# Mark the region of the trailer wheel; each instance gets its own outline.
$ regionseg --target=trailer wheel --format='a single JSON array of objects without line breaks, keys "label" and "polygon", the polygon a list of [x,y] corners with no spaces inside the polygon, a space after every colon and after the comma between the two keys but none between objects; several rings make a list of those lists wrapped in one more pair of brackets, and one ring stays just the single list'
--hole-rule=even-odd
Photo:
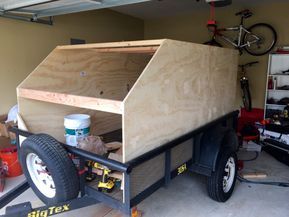
[{"label": "trailer wheel", "polygon": [[214,200],[220,202],[224,202],[228,200],[232,194],[235,185],[237,173],[237,157],[235,152],[229,151],[225,151],[225,152],[221,154],[219,160],[218,159],[218,164],[216,169],[208,179],[207,182],[207,187],[209,196]]},{"label": "trailer wheel", "polygon": [[22,144],[20,151],[22,167],[28,182],[35,193],[45,204],[49,205],[74,199],[78,196],[79,190],[79,179],[76,168],[66,151],[53,137],[45,134],[39,134],[28,137]]}]

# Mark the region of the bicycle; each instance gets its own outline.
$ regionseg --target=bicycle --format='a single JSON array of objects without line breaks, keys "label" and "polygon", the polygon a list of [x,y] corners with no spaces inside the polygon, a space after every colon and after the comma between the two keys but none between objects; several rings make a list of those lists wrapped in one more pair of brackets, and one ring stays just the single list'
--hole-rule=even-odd
[{"label": "bicycle", "polygon": [[[277,34],[275,30],[271,25],[264,23],[259,23],[255,24],[248,28],[244,27],[244,20],[252,16],[253,14],[252,12],[246,9],[235,14],[237,16],[241,16],[241,21],[239,26],[234,27],[222,28],[218,28],[215,20],[209,20],[207,24],[208,29],[213,33],[212,39],[204,44],[222,47],[222,45],[215,39],[219,38],[226,42],[227,42],[239,50],[241,55],[244,48],[249,54],[256,56],[260,56],[265,54],[271,51],[276,43],[277,39]],[[229,36],[225,36],[222,32],[226,31],[237,32],[235,39]]]},{"label": "bicycle", "polygon": [[243,94],[242,99],[244,107],[247,111],[251,111],[252,109],[252,104],[250,91],[249,86],[249,81],[247,77],[246,76],[246,68],[250,67],[255,64],[260,63],[257,61],[253,61],[255,62],[251,62],[238,66],[241,68],[241,72],[242,74],[240,79],[240,83]]}]

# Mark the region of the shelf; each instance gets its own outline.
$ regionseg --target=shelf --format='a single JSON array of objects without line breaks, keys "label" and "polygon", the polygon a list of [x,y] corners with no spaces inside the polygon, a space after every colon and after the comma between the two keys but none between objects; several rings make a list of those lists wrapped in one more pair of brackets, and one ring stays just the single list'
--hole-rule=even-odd
[{"label": "shelf", "polygon": [[[264,118],[265,118],[269,115],[268,110],[272,110],[281,111],[286,107],[286,105],[276,104],[274,104],[281,101],[278,101],[284,98],[289,97],[289,90],[283,89],[277,89],[279,88],[286,88],[289,84],[289,72],[283,73],[285,71],[289,70],[289,54],[271,54],[270,56],[269,54],[268,68],[267,75],[266,94],[265,99]],[[272,84],[276,89],[268,89],[268,85],[270,81],[271,77],[272,79]],[[272,98],[275,100],[268,100]],[[272,103],[267,103],[270,102]]]},{"label": "shelf", "polygon": [[268,89],[269,92],[288,92],[289,90],[273,89]]},{"label": "shelf", "polygon": [[67,94],[52,92],[36,90],[20,88],[18,88],[18,96],[23,98],[30,99],[47,102],[60,104],[62,105],[75,106],[75,107],[88,109],[101,111],[113,113],[118,114],[122,114],[122,101],[113,100],[97,98]]},{"label": "shelf", "polygon": [[267,76],[289,76],[289,74],[270,74]]},{"label": "shelf", "polygon": [[286,105],[272,104],[267,104],[266,102],[266,106],[279,107],[285,107]]},{"label": "shelf", "polygon": [[279,55],[282,56],[289,56],[289,54],[287,53],[274,53],[270,54],[273,55],[276,56],[274,55],[279,56]]}]

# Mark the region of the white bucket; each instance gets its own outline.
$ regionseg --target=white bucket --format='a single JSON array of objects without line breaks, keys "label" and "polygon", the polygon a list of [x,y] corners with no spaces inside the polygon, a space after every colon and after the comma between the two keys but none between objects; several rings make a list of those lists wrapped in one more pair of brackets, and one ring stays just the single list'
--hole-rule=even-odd
[{"label": "white bucket", "polygon": [[89,136],[90,130],[90,125],[91,123],[90,116],[85,114],[72,114],[65,117],[64,118],[65,135],[66,139],[66,144],[72,146],[77,146],[78,142],[78,139],[81,138]]}]

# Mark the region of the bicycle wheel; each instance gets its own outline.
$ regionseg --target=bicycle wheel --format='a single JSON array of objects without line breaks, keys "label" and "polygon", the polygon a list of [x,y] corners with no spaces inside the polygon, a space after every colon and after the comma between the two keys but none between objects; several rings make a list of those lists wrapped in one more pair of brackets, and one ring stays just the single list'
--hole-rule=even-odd
[{"label": "bicycle wheel", "polygon": [[251,111],[252,109],[251,95],[249,89],[249,87],[247,86],[245,86],[242,88],[243,92],[243,96],[242,98],[244,107],[247,111]]},{"label": "bicycle wheel", "polygon": [[243,48],[246,50],[249,54],[256,56],[264,55],[265,54],[272,50],[277,40],[277,34],[273,27],[265,23],[259,23],[252,26],[248,29],[249,33],[245,33],[242,42],[244,44],[249,44]]}]

